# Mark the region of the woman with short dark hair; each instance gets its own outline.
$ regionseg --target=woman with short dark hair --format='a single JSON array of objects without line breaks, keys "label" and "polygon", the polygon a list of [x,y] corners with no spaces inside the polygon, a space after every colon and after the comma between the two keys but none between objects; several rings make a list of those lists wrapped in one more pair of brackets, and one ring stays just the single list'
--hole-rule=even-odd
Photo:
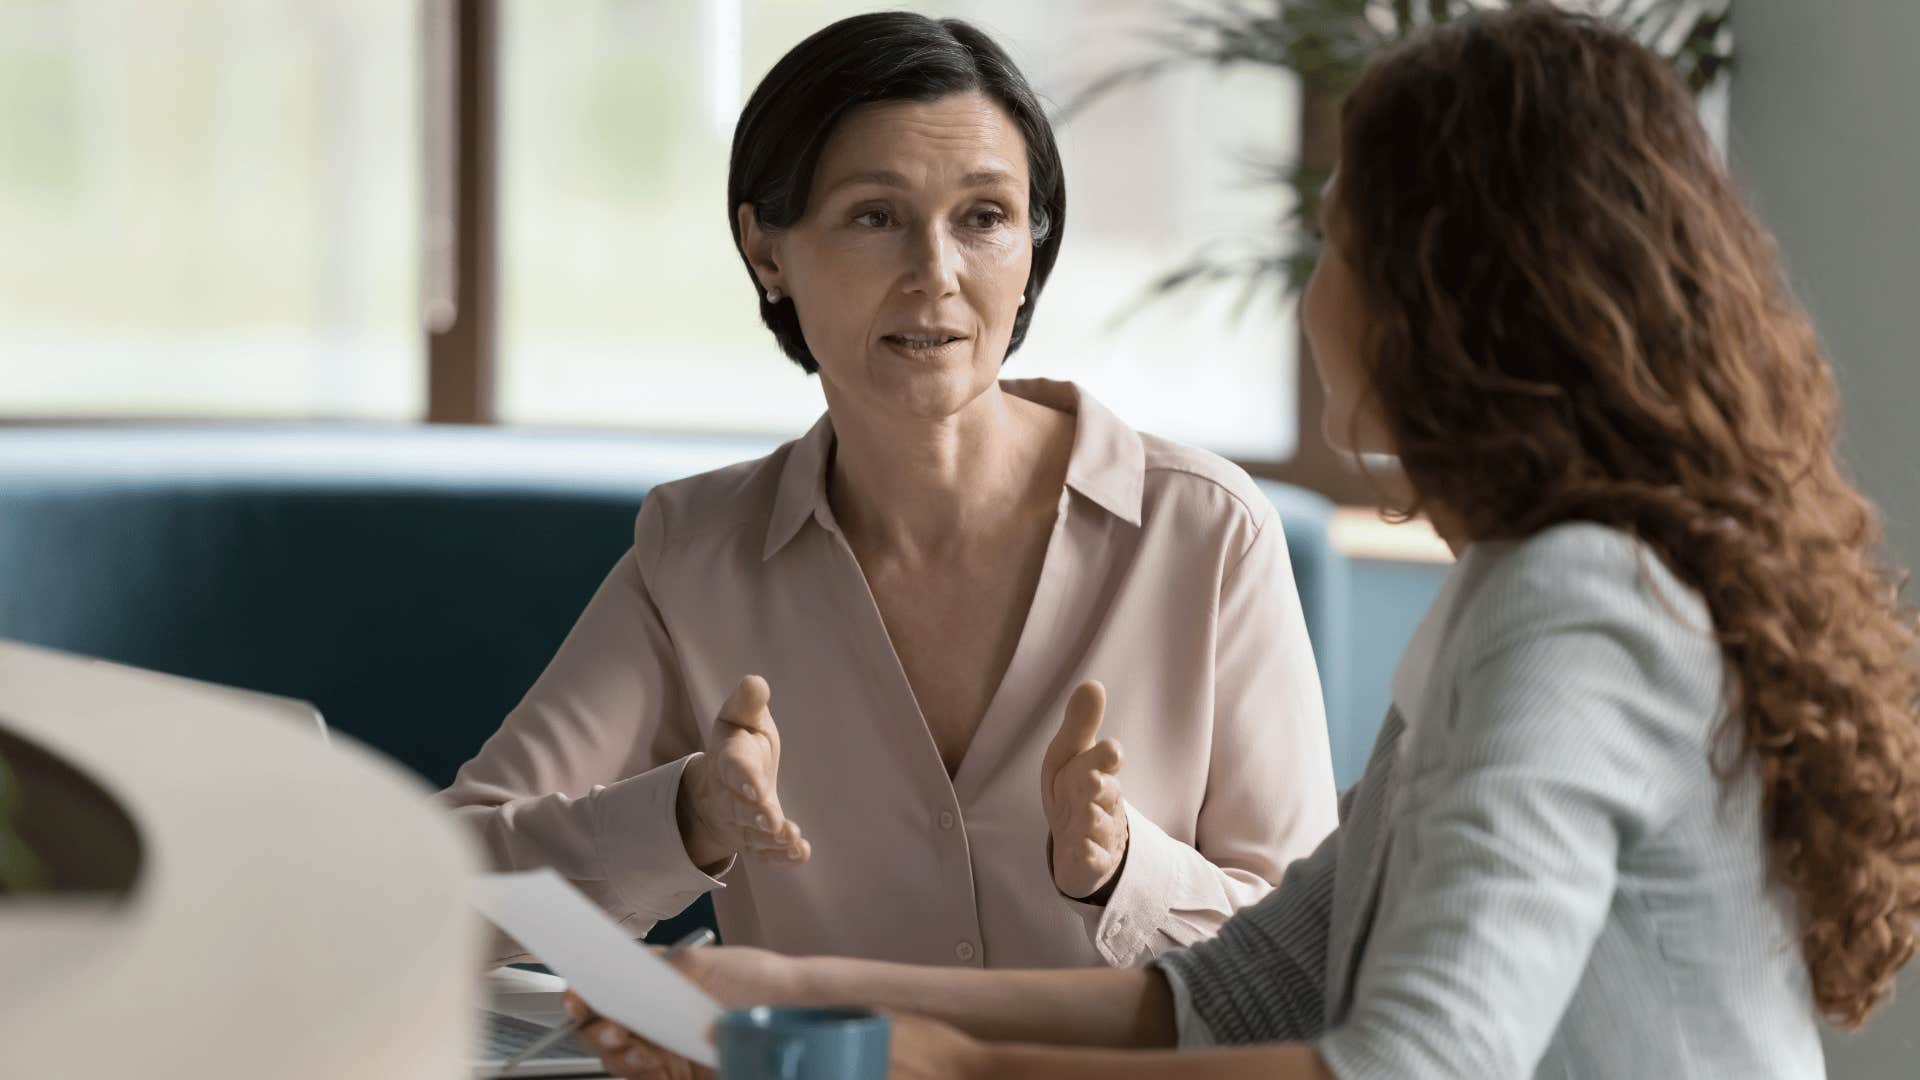
[{"label": "woman with short dark hair", "polygon": [[[728,183],[728,206],[736,243],[756,285],[766,292],[765,280],[749,252],[747,229],[775,232],[791,228],[807,215],[820,157],[832,133],[851,112],[879,102],[932,102],[955,95],[976,93],[993,102],[1017,131],[1027,171],[1026,229],[1032,253],[1027,284],[1022,291],[1003,359],[1020,348],[1061,248],[1066,218],[1065,176],[1053,131],[1038,97],[1004,51],[985,34],[959,19],[933,20],[905,13],[884,13],[841,20],[800,43],[767,74],[743,109],[733,140]],[[797,304],[763,296],[761,316],[786,354],[810,374],[820,370],[801,326]]]},{"label": "woman with short dark hair", "polygon": [[734,140],[727,212],[764,319],[787,356],[818,377],[828,411],[810,433],[761,460],[661,486],[646,496],[633,541],[543,676],[442,798],[471,823],[498,870],[553,866],[639,934],[710,889],[726,940],[781,950],[972,966],[1129,965],[1203,938],[1266,891],[1333,826],[1331,767],[1318,682],[1276,512],[1243,471],[1212,455],[1134,432],[1073,384],[999,379],[1039,306],[1067,221],[1063,173],[1051,130],[1033,92],[1000,47],[965,23],[891,12],[836,22],[784,56],[745,105]]},{"label": "woman with short dark hair", "polygon": [[[682,963],[731,1004],[871,1001],[961,1026],[903,1018],[893,1028],[894,1076],[966,1078],[1334,1077],[1819,1077],[1824,1071],[1817,1021],[1858,1028],[1886,997],[1920,934],[1920,644],[1893,571],[1879,561],[1876,516],[1839,466],[1833,374],[1778,268],[1771,240],[1742,204],[1682,85],[1654,54],[1597,21],[1533,5],[1467,19],[1410,40],[1375,62],[1344,104],[1339,170],[1322,206],[1327,245],[1302,306],[1333,442],[1357,453],[1391,453],[1460,559],[1395,671],[1390,712],[1362,781],[1343,797],[1341,826],[1264,900],[1231,918],[1216,937],[1127,972],[958,972],[716,949]],[[650,1054],[604,1022],[589,1029],[617,1071]],[[1175,1045],[1185,1054],[1083,1049]]]}]

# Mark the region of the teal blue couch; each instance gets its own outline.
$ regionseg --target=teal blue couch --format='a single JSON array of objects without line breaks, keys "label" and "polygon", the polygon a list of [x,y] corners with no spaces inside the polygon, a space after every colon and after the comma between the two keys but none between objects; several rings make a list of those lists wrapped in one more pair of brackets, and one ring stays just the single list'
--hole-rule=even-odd
[{"label": "teal blue couch", "polygon": [[[0,636],[313,701],[336,728],[394,757],[437,787],[446,784],[536,677],[605,573],[630,542],[633,515],[651,484],[766,452],[772,442],[555,435],[494,429],[47,427],[0,430]],[[1327,542],[1328,503],[1299,489],[1267,484],[1281,517],[1329,699],[1329,716],[1343,715],[1347,566]]]}]

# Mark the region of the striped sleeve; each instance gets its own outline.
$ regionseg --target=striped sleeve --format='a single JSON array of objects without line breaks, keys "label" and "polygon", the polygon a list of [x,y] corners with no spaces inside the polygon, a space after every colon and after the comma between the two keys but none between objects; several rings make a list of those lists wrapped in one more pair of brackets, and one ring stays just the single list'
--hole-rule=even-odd
[{"label": "striped sleeve", "polygon": [[1224,924],[1218,937],[1161,955],[1154,963],[1168,980],[1174,998],[1180,1045],[1190,1046],[1312,1039],[1324,1029],[1327,958],[1333,889],[1344,829],[1359,793],[1377,802],[1379,777],[1371,766],[1367,777],[1340,797],[1338,809],[1342,826],[1326,837],[1312,854],[1289,865],[1277,889]]}]

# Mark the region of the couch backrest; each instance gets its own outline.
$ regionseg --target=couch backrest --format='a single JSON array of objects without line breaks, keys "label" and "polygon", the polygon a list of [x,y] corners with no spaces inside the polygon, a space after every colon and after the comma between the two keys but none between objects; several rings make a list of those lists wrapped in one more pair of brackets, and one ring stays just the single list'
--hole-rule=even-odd
[{"label": "couch backrest", "polygon": [[531,492],[334,487],[323,490],[187,487],[145,484],[78,489],[0,492],[0,635],[147,667],[311,700],[335,727],[394,756],[436,785],[444,785],[531,684],[605,573],[629,544],[638,497]]},{"label": "couch backrest", "polygon": [[[0,432],[0,635],[140,666],[312,700],[335,727],[397,758],[435,785],[446,785],[538,675],[605,574],[631,542],[633,518],[649,483],[706,464],[658,450],[658,440],[554,440],[509,433],[233,433],[227,437],[147,431],[130,445],[117,433],[100,434],[115,453],[90,460],[84,429]],[[1344,564],[1327,544],[1325,501],[1297,489],[1267,485],[1278,505],[1332,708],[1340,692]],[[525,467],[529,444],[549,463],[578,454],[580,470]],[[449,442],[473,452],[474,468],[418,464],[445,459]],[[399,465],[386,470],[366,465],[368,440]],[[707,446],[707,455],[730,461],[733,447]],[[327,467],[345,458],[359,461],[351,470]]]}]

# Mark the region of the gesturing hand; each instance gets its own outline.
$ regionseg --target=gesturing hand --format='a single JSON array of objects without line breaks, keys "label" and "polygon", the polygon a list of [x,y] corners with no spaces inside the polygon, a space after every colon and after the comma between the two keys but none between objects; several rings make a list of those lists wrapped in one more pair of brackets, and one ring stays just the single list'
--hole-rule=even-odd
[{"label": "gesturing hand", "polygon": [[769,710],[770,691],[765,680],[755,674],[745,677],[724,704],[703,749],[706,753],[690,762],[682,775],[677,808],[681,834],[691,860],[704,867],[741,852],[781,862],[805,862],[812,852],[798,825],[784,816],[777,793],[780,737]]},{"label": "gesturing hand", "polygon": [[1119,869],[1126,854],[1129,836],[1125,807],[1117,775],[1122,765],[1122,747],[1112,739],[1095,740],[1103,721],[1106,697],[1102,684],[1090,680],[1076,688],[1067,705],[1063,722],[1044,755],[1041,780],[1042,803],[1051,832],[1053,877],[1057,888],[1066,896],[1083,900],[1099,892]]}]

